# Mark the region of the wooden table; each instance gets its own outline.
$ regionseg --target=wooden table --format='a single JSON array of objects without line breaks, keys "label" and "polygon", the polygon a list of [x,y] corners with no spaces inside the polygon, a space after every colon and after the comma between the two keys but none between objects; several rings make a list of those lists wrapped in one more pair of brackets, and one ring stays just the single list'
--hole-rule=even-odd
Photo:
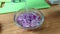
[{"label": "wooden table", "polygon": [[22,29],[15,25],[14,21],[13,17],[14,19],[14,13],[4,14],[0,15],[0,19],[1,27],[1,34],[60,34],[60,5],[58,5],[54,6],[50,7],[52,8],[40,10],[44,15],[45,16],[45,20],[41,28],[36,30],[31,31],[27,31],[23,29]]}]

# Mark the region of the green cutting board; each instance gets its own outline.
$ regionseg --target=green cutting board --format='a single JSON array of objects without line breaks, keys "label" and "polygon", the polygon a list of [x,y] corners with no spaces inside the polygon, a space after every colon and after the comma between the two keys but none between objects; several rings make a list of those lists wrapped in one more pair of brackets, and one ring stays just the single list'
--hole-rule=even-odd
[{"label": "green cutting board", "polygon": [[[14,3],[12,2],[10,3],[5,3],[3,8],[0,8],[0,14],[12,12],[16,12],[21,9],[24,9],[25,7],[25,2]],[[49,8],[50,6],[49,7],[48,2],[47,4],[45,0],[26,0],[27,2],[28,8],[34,8],[38,9],[45,8]]]}]

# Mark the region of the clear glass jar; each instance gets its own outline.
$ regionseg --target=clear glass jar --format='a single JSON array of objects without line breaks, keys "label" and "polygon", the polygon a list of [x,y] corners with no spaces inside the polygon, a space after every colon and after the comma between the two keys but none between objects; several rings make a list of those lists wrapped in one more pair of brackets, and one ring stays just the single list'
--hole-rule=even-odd
[{"label": "clear glass jar", "polygon": [[21,10],[19,10],[16,14],[15,12],[14,19],[14,20],[17,26],[24,29],[31,30],[38,28],[43,24],[44,20],[44,15],[39,11],[35,9],[30,9],[27,11],[23,9]]}]

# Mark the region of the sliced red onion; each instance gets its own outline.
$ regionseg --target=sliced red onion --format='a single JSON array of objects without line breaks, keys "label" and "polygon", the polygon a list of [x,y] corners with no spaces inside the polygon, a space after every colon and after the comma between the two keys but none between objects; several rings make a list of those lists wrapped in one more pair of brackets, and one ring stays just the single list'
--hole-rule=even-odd
[{"label": "sliced red onion", "polygon": [[21,24],[23,27],[34,27],[39,25],[40,21],[40,16],[39,16],[35,13],[26,13],[19,15],[17,18],[17,23]]}]

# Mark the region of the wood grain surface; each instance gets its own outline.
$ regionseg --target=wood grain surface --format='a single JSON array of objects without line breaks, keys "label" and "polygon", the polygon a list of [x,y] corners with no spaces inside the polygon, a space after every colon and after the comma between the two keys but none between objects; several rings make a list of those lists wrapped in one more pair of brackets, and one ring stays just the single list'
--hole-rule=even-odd
[{"label": "wood grain surface", "polygon": [[48,9],[44,9],[40,10],[44,15],[45,16],[45,20],[41,28],[36,30],[30,31],[29,31],[22,29],[15,25],[14,20],[14,13],[4,14],[0,15],[0,23],[2,28],[1,29],[1,34],[60,34],[60,5],[55,5],[57,6],[52,6],[52,7]]}]

